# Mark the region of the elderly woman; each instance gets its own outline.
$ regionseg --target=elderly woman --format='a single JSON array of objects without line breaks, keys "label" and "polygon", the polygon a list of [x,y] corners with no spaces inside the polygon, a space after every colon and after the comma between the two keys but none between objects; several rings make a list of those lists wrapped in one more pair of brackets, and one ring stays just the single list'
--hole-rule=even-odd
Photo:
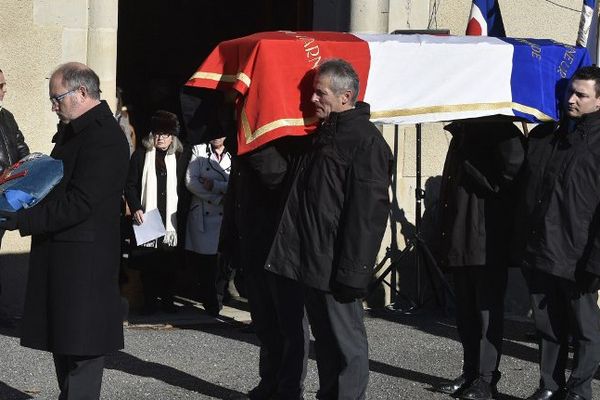
[{"label": "elderly woman", "polygon": [[148,314],[156,312],[159,298],[163,309],[168,312],[175,312],[176,308],[173,303],[173,286],[175,262],[175,251],[178,243],[177,224],[178,190],[183,162],[181,155],[183,147],[177,136],[179,132],[179,120],[175,114],[158,109],[151,119],[151,131],[142,141],[142,147],[137,149],[131,157],[128,178],[125,190],[125,196],[131,211],[133,223],[139,225],[144,222],[145,213],[157,208],[167,231],[164,236],[146,243],[137,243],[139,253],[135,262],[140,266],[144,297],[143,313]]},{"label": "elderly woman", "polygon": [[216,289],[216,282],[218,270],[217,251],[220,229],[223,216],[223,209],[222,200],[227,188],[231,164],[231,157],[224,147],[224,138],[211,140],[208,144],[200,144],[193,147],[191,159],[188,166],[185,178],[186,187],[193,195],[188,216],[185,246],[190,264],[199,271],[200,296],[206,311],[213,316],[218,315],[221,308],[221,302]]}]

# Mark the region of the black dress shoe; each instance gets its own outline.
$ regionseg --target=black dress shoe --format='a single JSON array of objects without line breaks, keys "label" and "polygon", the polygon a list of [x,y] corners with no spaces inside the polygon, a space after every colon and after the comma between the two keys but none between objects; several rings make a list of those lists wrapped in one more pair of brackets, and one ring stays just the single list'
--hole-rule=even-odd
[{"label": "black dress shoe", "polygon": [[542,388],[538,388],[532,395],[527,398],[527,400],[557,400],[561,398],[561,392],[558,390],[554,391]]},{"label": "black dress shoe", "polygon": [[247,397],[251,400],[270,400],[273,396],[275,391],[272,385],[267,384],[261,381],[257,386],[248,392]]},{"label": "black dress shoe", "polygon": [[469,387],[465,388],[462,392],[458,397],[462,399],[473,400],[490,400],[496,397],[497,393],[496,388],[489,383],[481,379],[476,379]]},{"label": "black dress shoe", "polygon": [[474,379],[469,379],[462,373],[460,376],[450,381],[448,381],[434,387],[435,391],[452,395],[456,395],[462,392],[466,388],[471,385]]},{"label": "black dress shoe", "polygon": [[565,395],[564,400],[587,400],[582,396],[572,392],[569,392]]}]

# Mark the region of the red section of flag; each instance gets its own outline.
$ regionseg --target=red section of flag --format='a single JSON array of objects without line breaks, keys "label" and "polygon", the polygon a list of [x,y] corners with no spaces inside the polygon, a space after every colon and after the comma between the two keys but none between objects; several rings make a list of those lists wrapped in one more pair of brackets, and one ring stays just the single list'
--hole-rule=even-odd
[{"label": "red section of flag", "polygon": [[478,21],[474,18],[471,18],[467,26],[466,33],[466,35],[481,36],[482,34],[482,28]]},{"label": "red section of flag", "polygon": [[242,154],[257,148],[274,139],[289,135],[304,135],[312,132],[315,128],[314,108],[310,100],[312,93],[313,69],[328,58],[343,58],[352,64],[360,78],[360,100],[364,96],[370,64],[370,55],[367,43],[349,33],[323,32],[286,32],[282,31],[261,33],[220,43],[199,68],[186,85],[221,90],[233,89],[242,95],[238,98],[238,153]]}]

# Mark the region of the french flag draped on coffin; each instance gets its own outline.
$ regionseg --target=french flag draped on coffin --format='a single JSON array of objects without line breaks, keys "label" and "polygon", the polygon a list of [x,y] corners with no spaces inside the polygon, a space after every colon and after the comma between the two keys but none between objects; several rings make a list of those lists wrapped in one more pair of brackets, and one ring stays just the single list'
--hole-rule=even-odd
[{"label": "french flag draped on coffin", "polygon": [[376,35],[327,32],[279,32],[260,33],[220,43],[187,82],[185,86],[237,92],[238,153],[243,154],[277,138],[288,135],[303,135],[313,132],[317,123],[310,100],[314,70],[324,59],[336,57],[348,60],[356,69],[361,81],[359,99],[370,103],[372,122],[406,124],[463,119],[495,115],[514,116],[533,123],[559,118],[559,103],[568,80],[577,68],[590,64],[587,50],[549,40],[504,38],[476,36],[388,35]]}]

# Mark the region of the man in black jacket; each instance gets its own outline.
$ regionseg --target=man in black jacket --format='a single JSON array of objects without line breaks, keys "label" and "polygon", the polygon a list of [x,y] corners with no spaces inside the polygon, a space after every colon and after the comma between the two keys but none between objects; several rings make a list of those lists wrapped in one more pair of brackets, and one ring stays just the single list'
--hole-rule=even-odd
[{"label": "man in black jacket", "polygon": [[[302,146],[297,145],[295,138],[286,137],[274,141],[246,154],[238,155],[232,149],[232,166],[227,193],[224,199],[224,214],[218,251],[242,272],[254,329],[260,343],[259,368],[260,381],[246,396],[251,400],[266,400],[275,398],[283,400],[302,400],[308,355],[309,334],[308,323],[304,311],[304,298],[303,287],[299,282],[265,271],[264,265],[277,228],[279,213],[288,186],[286,177],[297,157],[293,156]],[[235,136],[230,133],[228,147],[235,150]]]},{"label": "man in black jacket", "polygon": [[[518,230],[515,236],[515,258],[523,267],[528,282],[537,332],[540,339],[540,384],[538,390],[528,399],[537,400],[564,398],[571,400],[592,400],[591,382],[600,361],[600,313],[597,303],[597,293],[600,274],[600,177],[598,170],[600,158],[600,67],[585,67],[576,71],[569,84],[564,106],[564,117],[560,123],[543,124],[532,130],[528,140],[527,160],[523,173],[523,191],[517,219]],[[569,379],[565,381],[565,372],[570,334],[573,340],[575,354],[573,367]]]},{"label": "man in black jacket", "polygon": [[[29,154],[29,149],[21,132],[12,114],[7,109],[3,107],[3,102],[7,89],[7,83],[3,71],[0,69],[0,175],[8,167]],[[0,229],[0,245],[5,231]]]},{"label": "man in black jacket", "polygon": [[458,333],[463,349],[463,372],[458,378],[435,387],[439,391],[466,399],[477,400],[491,399],[494,395],[500,375],[498,368],[501,354],[504,312],[503,306],[508,274],[508,238],[512,230],[514,203],[514,181],[524,160],[523,134],[511,121],[470,121],[453,123],[445,127],[453,136],[446,159],[442,180],[440,199],[440,222],[441,228],[440,265],[452,272],[456,298],[456,317]]},{"label": "man in black jacket", "polygon": [[265,266],[266,270],[304,284],[306,308],[314,336],[320,386],[317,399],[365,399],[369,373],[367,338],[363,320],[362,298],[371,279],[375,259],[382,239],[389,210],[388,190],[393,155],[381,134],[369,120],[370,113],[368,104],[356,101],[359,86],[358,77],[351,65],[343,60],[329,60],[319,66],[314,82],[312,100],[321,124],[314,135],[310,150],[303,156],[298,168]]},{"label": "man in black jacket", "polygon": [[118,282],[120,243],[120,218],[121,198],[127,174],[129,155],[127,142],[107,103],[100,100],[99,77],[88,67],[79,63],[68,63],[60,66],[52,75],[49,84],[49,92],[52,109],[59,117],[58,131],[53,138],[54,146],[51,156],[63,162],[64,174],[59,184],[36,206],[13,213],[0,212],[0,228],[11,230],[18,229],[21,235],[32,235],[27,288],[23,319],[21,325],[21,344],[31,348],[52,352],[60,391],[59,400],[84,399],[99,399],[105,354],[124,347],[121,305]]}]

